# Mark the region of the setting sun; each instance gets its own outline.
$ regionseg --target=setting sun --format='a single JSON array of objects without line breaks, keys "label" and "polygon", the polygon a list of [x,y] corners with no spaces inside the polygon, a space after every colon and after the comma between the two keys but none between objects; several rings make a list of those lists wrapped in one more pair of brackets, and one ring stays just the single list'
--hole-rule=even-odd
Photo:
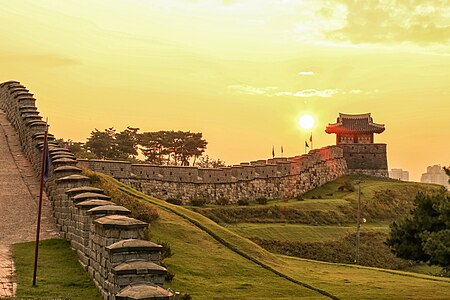
[{"label": "setting sun", "polygon": [[303,115],[299,120],[299,124],[302,129],[311,129],[314,125],[314,118],[310,115]]}]

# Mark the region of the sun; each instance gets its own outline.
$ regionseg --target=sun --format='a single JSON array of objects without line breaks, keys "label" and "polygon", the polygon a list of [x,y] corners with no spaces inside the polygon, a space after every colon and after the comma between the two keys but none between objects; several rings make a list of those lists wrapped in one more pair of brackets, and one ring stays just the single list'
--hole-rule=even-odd
[{"label": "sun", "polygon": [[301,128],[306,129],[311,129],[314,125],[314,118],[310,115],[307,114],[302,116],[301,117],[299,120],[299,124]]}]

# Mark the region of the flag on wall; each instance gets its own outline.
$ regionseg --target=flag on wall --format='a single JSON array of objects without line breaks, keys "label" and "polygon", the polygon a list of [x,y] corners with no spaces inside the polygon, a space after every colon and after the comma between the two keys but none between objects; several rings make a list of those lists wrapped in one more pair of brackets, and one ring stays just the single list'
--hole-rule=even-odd
[{"label": "flag on wall", "polygon": [[282,144],[281,147],[281,155],[283,155],[284,151]]},{"label": "flag on wall", "polygon": [[309,141],[312,143],[313,140],[312,133],[311,133]]},{"label": "flag on wall", "polygon": [[45,143],[45,146],[43,150],[43,151],[47,152],[45,154],[45,160],[44,169],[43,178],[45,182],[48,180],[49,175],[50,159],[48,143],[48,139]]},{"label": "flag on wall", "polygon": [[274,145],[272,148],[272,156],[274,159],[275,154]]},{"label": "flag on wall", "polygon": [[308,145],[307,141],[305,141],[305,147],[308,147],[309,149],[309,143]]}]

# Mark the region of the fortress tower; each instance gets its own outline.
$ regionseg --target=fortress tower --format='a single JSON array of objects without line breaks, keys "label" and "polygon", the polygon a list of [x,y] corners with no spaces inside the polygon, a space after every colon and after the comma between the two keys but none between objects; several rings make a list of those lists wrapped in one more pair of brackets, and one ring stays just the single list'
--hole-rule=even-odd
[{"label": "fortress tower", "polygon": [[346,114],[340,113],[336,123],[329,124],[324,131],[329,134],[336,133],[336,145],[343,149],[345,159],[350,173],[354,173],[388,177],[388,171],[386,149],[386,144],[378,143],[374,143],[374,133],[381,134],[385,129],[384,124],[380,124],[374,123],[370,113],[362,114]]}]

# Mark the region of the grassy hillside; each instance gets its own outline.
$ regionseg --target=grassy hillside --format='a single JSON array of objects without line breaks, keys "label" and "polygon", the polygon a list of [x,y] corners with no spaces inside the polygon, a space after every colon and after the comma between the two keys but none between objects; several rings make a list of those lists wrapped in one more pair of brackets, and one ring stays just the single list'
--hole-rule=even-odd
[{"label": "grassy hillside", "polygon": [[271,252],[304,258],[330,262],[353,263],[355,256],[355,246],[356,216],[358,192],[357,180],[361,180],[362,201],[361,215],[366,221],[361,226],[361,255],[360,264],[368,266],[417,271],[427,273],[439,271],[439,268],[412,268],[414,263],[396,257],[384,243],[387,237],[390,222],[407,214],[411,208],[417,191],[432,192],[438,190],[440,186],[425,184],[399,181],[386,178],[381,178],[366,176],[345,176],[307,193],[301,199],[279,200],[273,200],[264,205],[253,203],[247,206],[227,206],[209,205],[205,207],[193,207],[192,209],[212,219],[240,235],[250,239]]},{"label": "grassy hillside", "polygon": [[18,284],[17,295],[18,299],[68,299],[91,300],[100,300],[102,298],[88,274],[79,265],[75,251],[71,250],[70,245],[66,240],[60,239],[53,239],[40,241],[37,277],[37,285],[33,287],[32,284],[33,275],[35,242],[20,243],[13,245],[13,254],[16,270],[16,279]]},{"label": "grassy hillside", "polygon": [[114,186],[114,191],[107,192],[118,197],[122,193],[154,205],[157,209],[159,218],[151,224],[151,239],[169,242],[175,254],[166,260],[169,270],[176,274],[169,286],[192,295],[194,299],[270,299],[319,298],[323,297],[352,299],[363,298],[390,299],[400,296],[407,298],[429,298],[444,299],[450,286],[450,280],[408,273],[344,265],[322,263],[283,256],[270,253],[249,240],[197,213],[183,207],[172,205],[160,200],[147,196],[119,183],[112,178],[98,174],[100,187],[106,183],[109,189]]}]

